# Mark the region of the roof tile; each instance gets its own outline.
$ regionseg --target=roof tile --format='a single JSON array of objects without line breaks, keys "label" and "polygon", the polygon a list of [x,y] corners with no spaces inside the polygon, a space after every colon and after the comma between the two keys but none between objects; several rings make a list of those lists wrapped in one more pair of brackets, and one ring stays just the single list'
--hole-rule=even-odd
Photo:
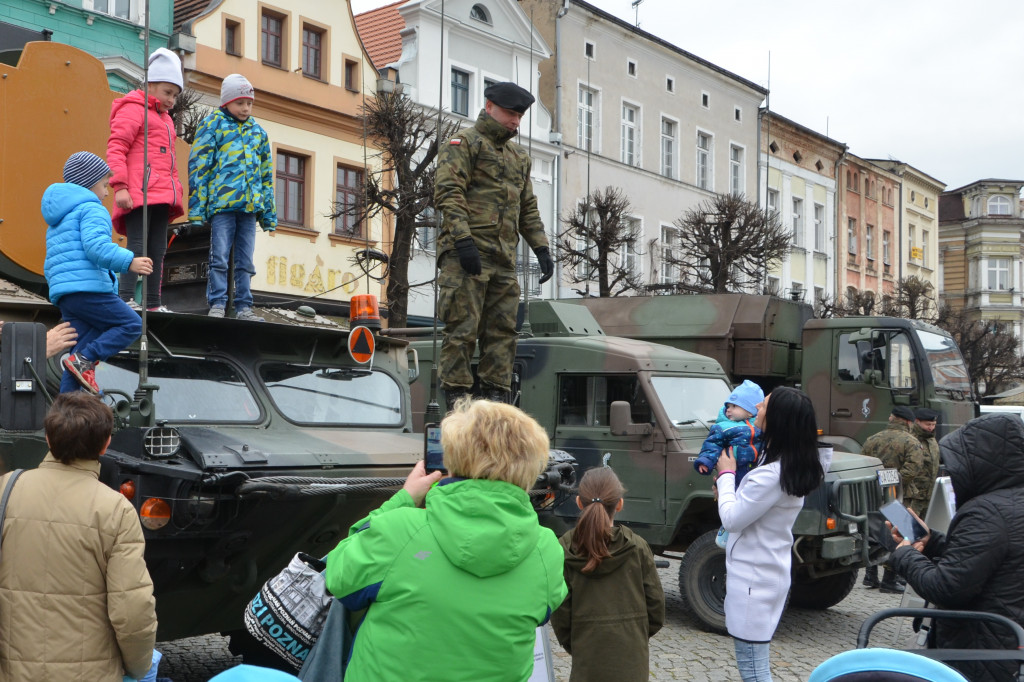
[{"label": "roof tile", "polygon": [[[379,70],[399,59],[402,52],[402,39],[400,33],[405,27],[405,21],[397,9],[408,1],[400,0],[391,4],[359,14],[355,16],[356,27],[365,48],[375,68]],[[180,2],[189,0],[176,0]]]}]

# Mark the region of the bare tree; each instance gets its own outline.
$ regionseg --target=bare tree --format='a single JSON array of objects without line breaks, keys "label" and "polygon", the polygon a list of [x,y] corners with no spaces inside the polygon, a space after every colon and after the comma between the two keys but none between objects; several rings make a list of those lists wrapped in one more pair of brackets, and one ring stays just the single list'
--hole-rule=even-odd
[{"label": "bare tree", "polygon": [[680,274],[681,278],[701,290],[719,293],[742,290],[744,286],[762,281],[769,270],[780,263],[790,249],[792,233],[781,224],[776,211],[766,211],[743,197],[730,194],[718,194],[685,213],[675,224],[678,228],[680,249],[666,252],[666,259]]},{"label": "bare tree", "polygon": [[875,292],[868,290],[858,290],[851,287],[843,297],[842,301],[837,300],[837,312],[833,315],[837,317],[856,316],[870,316],[875,314],[876,299]]},{"label": "bare tree", "polygon": [[387,213],[394,216],[394,235],[390,250],[387,254],[387,299],[389,311],[389,324],[394,327],[404,327],[407,321],[409,284],[408,269],[417,228],[434,226],[433,201],[438,139],[445,140],[458,130],[458,124],[444,117],[439,120],[399,92],[380,92],[362,107],[362,119],[368,144],[375,148],[381,160],[381,171],[367,172],[364,182],[364,198],[356,203],[333,203],[331,217],[334,221],[347,216],[346,224],[363,225],[375,217]]},{"label": "bare tree", "polygon": [[610,297],[640,290],[644,286],[635,264],[640,260],[642,236],[633,221],[629,220],[630,202],[618,188],[609,186],[592,192],[562,221],[567,228],[558,235],[558,261],[568,267],[568,280],[574,284],[596,282],[599,297]]},{"label": "bare tree", "polygon": [[882,312],[885,315],[910,319],[919,319],[929,321],[934,321],[936,312],[933,283],[914,275],[899,279],[896,283],[894,294],[883,297]]},{"label": "bare tree", "polygon": [[942,306],[939,311],[936,324],[951,334],[962,354],[975,394],[982,397],[995,394],[1024,379],[1024,363],[1019,353],[1021,341],[1014,333],[1011,324],[992,320],[973,320],[961,309]]},{"label": "bare tree", "polygon": [[175,123],[176,133],[182,140],[191,145],[193,143],[198,126],[211,113],[211,108],[201,104],[202,94],[195,90],[186,87],[179,95],[174,107],[170,110],[169,114]]}]

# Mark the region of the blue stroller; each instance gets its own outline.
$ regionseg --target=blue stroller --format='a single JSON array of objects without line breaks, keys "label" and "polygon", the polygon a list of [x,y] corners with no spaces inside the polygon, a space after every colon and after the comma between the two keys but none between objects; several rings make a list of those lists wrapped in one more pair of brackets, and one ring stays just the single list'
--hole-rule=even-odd
[{"label": "blue stroller", "polygon": [[[981,612],[942,610],[923,608],[892,608],[877,612],[865,620],[858,635],[857,649],[841,653],[825,661],[812,672],[807,682],[966,682],[966,678],[956,670],[940,661],[986,660],[1015,660],[1020,662],[1016,678],[1017,682],[1024,682],[1024,629],[1015,622],[1001,615]],[[868,647],[869,633],[880,621],[894,617],[961,619],[986,621],[998,624],[1013,632],[1018,642],[1017,649],[993,650],[966,649],[925,649],[909,651]]]}]

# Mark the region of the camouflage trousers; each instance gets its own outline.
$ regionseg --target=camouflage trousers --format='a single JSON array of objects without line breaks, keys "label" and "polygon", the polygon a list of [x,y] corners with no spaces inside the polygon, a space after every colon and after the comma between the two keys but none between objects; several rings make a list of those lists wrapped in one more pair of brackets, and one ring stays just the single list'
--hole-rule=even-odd
[{"label": "camouflage trousers", "polygon": [[471,363],[478,340],[480,355],[477,374],[481,384],[504,390],[509,390],[517,338],[516,323],[520,291],[514,269],[496,266],[484,257],[481,275],[469,275],[462,269],[456,254],[449,253],[442,257],[439,275],[438,316],[444,323],[443,338],[439,360],[439,376],[442,387],[469,390],[474,384]]}]

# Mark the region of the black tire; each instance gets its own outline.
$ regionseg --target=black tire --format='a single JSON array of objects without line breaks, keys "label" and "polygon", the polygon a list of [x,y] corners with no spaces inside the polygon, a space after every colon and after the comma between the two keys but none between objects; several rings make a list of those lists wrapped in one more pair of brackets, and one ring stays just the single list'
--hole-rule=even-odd
[{"label": "black tire", "polygon": [[800,574],[794,575],[790,593],[790,605],[794,607],[817,610],[823,610],[831,607],[839,603],[849,595],[857,581],[859,572],[856,568],[847,572],[831,575],[816,579],[809,579],[806,575]]},{"label": "black tire", "polygon": [[706,631],[726,635],[724,604],[726,589],[726,552],[715,544],[716,530],[712,530],[700,536],[688,547],[681,560],[679,572],[679,589],[684,608],[696,625]]}]

